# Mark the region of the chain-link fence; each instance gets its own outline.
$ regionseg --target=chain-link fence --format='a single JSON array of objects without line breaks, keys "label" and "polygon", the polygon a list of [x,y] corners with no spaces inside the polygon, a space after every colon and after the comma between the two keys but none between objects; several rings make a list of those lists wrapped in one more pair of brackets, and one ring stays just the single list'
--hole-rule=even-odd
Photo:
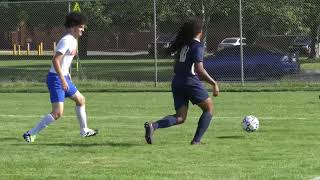
[{"label": "chain-link fence", "polygon": [[[80,11],[88,16],[88,28],[79,41],[79,57],[75,58],[75,63],[72,68],[72,73],[85,80],[138,82],[143,81],[158,82],[169,82],[173,73],[172,69],[173,61],[171,56],[166,54],[166,50],[171,44],[180,25],[189,18],[196,16],[204,19],[204,40],[207,58],[204,63],[205,67],[209,73],[220,81],[245,82],[282,82],[291,81],[316,82],[320,75],[320,67],[315,57],[317,53],[317,23],[316,29],[304,22],[302,11],[297,11],[292,7],[301,6],[301,2],[287,1],[275,3],[271,1],[263,5],[253,1],[243,2],[240,10],[238,2],[229,0],[220,2],[203,0],[199,1],[189,0],[184,1],[180,0],[171,1],[167,0],[150,1],[132,0],[82,1],[0,1],[1,18],[0,35],[0,81],[4,82],[27,81],[43,82],[50,65],[56,44],[66,31],[63,26],[65,15],[71,11]],[[239,25],[239,12],[242,12],[242,26]],[[240,26],[244,38],[240,38]]]}]

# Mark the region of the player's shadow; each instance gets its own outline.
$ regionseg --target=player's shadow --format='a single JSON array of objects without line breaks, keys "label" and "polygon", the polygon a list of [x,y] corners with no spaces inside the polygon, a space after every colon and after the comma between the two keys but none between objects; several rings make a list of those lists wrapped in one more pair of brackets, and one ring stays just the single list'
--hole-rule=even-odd
[{"label": "player's shadow", "polygon": [[7,137],[3,137],[5,138],[0,138],[1,143],[2,142],[7,141],[19,140],[21,138]]},{"label": "player's shadow", "polygon": [[106,142],[104,143],[91,143],[87,144],[73,143],[53,143],[39,144],[37,145],[53,146],[57,146],[74,147],[86,147],[103,146],[120,147],[128,147],[139,146],[138,144],[130,143],[125,143],[127,142],[121,143],[110,142]]},{"label": "player's shadow", "polygon": [[104,143],[87,143],[89,144],[83,143],[84,144],[80,143],[36,143],[18,144],[15,145],[24,145],[41,146],[53,146],[70,147],[96,147],[103,146],[120,147],[130,147],[141,146],[140,144],[128,143],[120,143],[110,142],[106,142]]},{"label": "player's shadow", "polygon": [[245,137],[243,136],[239,136],[234,135],[230,136],[219,136],[215,138],[224,139],[241,139]]}]

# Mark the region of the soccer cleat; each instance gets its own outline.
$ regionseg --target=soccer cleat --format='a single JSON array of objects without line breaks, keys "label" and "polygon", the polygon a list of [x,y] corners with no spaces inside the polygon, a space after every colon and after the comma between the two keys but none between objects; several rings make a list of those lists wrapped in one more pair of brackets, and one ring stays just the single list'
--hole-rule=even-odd
[{"label": "soccer cleat", "polygon": [[191,143],[191,145],[203,145],[206,144],[200,141],[198,141],[192,140]]},{"label": "soccer cleat", "polygon": [[23,134],[23,137],[26,142],[31,143],[35,141],[36,137],[36,135],[32,135],[28,133],[30,132],[27,132]]},{"label": "soccer cleat", "polygon": [[144,124],[145,132],[145,139],[148,144],[152,144],[153,142],[153,137],[154,129],[152,125],[152,123],[147,122]]},{"label": "soccer cleat", "polygon": [[89,129],[84,130],[86,131],[81,131],[80,134],[81,137],[89,137],[94,136],[98,134],[98,129],[93,130],[88,128]]}]

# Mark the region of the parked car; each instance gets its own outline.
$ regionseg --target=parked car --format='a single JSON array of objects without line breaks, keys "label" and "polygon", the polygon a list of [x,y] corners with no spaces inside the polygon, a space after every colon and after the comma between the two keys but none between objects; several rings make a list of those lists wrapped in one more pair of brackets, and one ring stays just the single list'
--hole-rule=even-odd
[{"label": "parked car", "polygon": [[297,36],[292,42],[289,47],[289,51],[292,52],[299,52],[297,53],[302,54],[308,56],[309,56],[311,52],[311,42],[312,42],[310,37],[306,36]]},{"label": "parked car", "polygon": [[[163,35],[159,35],[159,37],[157,39],[157,47],[158,55],[163,56],[169,56],[168,51],[168,49],[175,39],[176,36],[171,34],[161,34]],[[154,55],[154,42],[152,42],[148,44],[148,54],[150,55]]]},{"label": "parked car", "polygon": [[[296,73],[300,71],[300,67],[297,56],[289,54],[276,50],[272,50],[261,47],[248,45],[249,46],[243,46],[243,65],[244,77],[246,80],[257,79],[266,79],[279,78],[287,74]],[[241,79],[241,69],[240,50],[240,46],[235,46],[233,47],[224,49],[218,52],[214,55],[209,56],[205,58],[204,62],[204,66],[208,73],[219,80],[236,80]]]},{"label": "parked car", "polygon": [[[226,48],[235,46],[239,46],[240,44],[240,38],[238,37],[232,37],[230,38],[225,38],[218,46],[217,51],[219,51]],[[242,41],[243,45],[246,45],[246,38],[242,38]]]}]

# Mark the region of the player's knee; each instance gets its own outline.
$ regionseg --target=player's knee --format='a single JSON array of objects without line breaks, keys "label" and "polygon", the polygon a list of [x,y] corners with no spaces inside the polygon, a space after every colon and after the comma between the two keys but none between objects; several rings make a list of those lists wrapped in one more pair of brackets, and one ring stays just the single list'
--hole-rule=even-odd
[{"label": "player's knee", "polygon": [[54,112],[52,113],[51,113],[54,119],[57,120],[62,117],[63,113],[64,112]]},{"label": "player's knee", "polygon": [[213,113],[213,107],[212,106],[205,111],[209,113],[212,115]]},{"label": "player's knee", "polygon": [[203,111],[210,112],[208,113],[213,114],[213,107],[212,103],[206,103],[205,108],[204,106]]},{"label": "player's knee", "polygon": [[187,117],[179,116],[177,118],[177,124],[183,124],[185,122],[186,118]]},{"label": "player's knee", "polygon": [[76,103],[77,106],[84,106],[85,104],[85,97],[83,96],[81,96]]},{"label": "player's knee", "polygon": [[82,101],[81,99],[82,105],[85,105],[85,100],[86,100],[84,96],[82,96]]}]

